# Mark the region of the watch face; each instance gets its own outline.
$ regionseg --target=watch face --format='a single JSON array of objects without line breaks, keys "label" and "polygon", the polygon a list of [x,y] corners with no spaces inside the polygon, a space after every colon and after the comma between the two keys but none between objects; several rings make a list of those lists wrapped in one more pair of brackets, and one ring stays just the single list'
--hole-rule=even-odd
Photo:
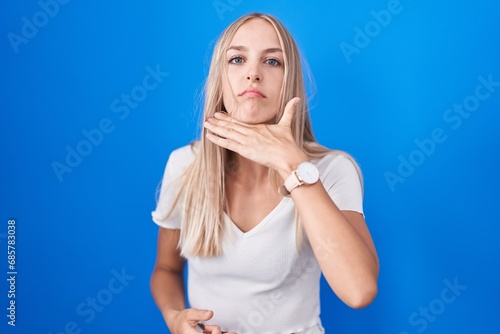
[{"label": "watch face", "polygon": [[297,172],[298,176],[304,183],[309,184],[313,184],[317,182],[319,178],[319,172],[316,166],[310,162],[302,162],[297,168]]}]

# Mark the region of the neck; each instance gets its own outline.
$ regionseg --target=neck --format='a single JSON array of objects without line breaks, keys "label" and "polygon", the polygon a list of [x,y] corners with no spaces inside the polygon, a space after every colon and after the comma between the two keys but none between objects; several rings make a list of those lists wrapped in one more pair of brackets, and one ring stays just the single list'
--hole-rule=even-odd
[{"label": "neck", "polygon": [[240,154],[232,153],[230,158],[231,160],[231,164],[234,168],[232,173],[230,173],[229,177],[236,181],[241,182],[248,182],[254,184],[260,184],[268,181],[269,172],[269,168],[241,156]]}]

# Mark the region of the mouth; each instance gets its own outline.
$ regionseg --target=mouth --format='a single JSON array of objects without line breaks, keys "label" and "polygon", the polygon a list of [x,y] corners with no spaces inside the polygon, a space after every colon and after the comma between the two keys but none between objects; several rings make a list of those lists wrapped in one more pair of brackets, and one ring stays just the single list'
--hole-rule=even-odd
[{"label": "mouth", "polygon": [[259,90],[255,88],[248,88],[239,95],[239,96],[246,97],[265,98],[267,97]]}]

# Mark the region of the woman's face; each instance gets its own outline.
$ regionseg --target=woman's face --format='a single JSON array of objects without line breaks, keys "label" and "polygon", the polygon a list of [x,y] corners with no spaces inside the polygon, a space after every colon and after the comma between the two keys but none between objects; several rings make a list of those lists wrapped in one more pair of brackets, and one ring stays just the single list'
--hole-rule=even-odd
[{"label": "woman's face", "polygon": [[227,50],[225,59],[228,63],[227,70],[227,79],[223,84],[223,101],[228,113],[238,120],[249,124],[268,123],[273,120],[278,111],[278,107],[284,72],[283,52],[280,45],[278,37],[273,26],[267,21],[260,19],[252,19],[241,26],[236,32]]}]

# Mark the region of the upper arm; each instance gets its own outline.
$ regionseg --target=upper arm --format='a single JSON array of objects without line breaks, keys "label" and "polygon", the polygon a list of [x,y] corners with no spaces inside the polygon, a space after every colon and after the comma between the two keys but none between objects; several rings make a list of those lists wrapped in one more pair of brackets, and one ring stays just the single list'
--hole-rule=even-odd
[{"label": "upper arm", "polygon": [[338,155],[328,160],[324,160],[329,164],[325,169],[323,184],[329,195],[341,212],[369,249],[378,265],[378,257],[375,246],[365,220],[363,212],[363,190],[362,179],[359,168],[354,160],[343,155]]},{"label": "upper arm", "polygon": [[342,212],[344,216],[355,230],[364,242],[369,249],[378,265],[379,263],[378,257],[374,243],[364,218],[363,214],[354,211],[344,210]]},{"label": "upper arm", "polygon": [[170,155],[165,168],[162,181],[156,208],[152,213],[152,219],[160,227],[171,229],[181,229],[181,214],[182,209],[179,195],[183,182],[183,176],[188,167],[195,159],[195,152],[191,145],[188,145],[173,151]]},{"label": "upper arm", "polygon": [[360,174],[359,169],[355,161],[343,155],[332,155],[324,157],[320,162],[320,176],[324,187],[333,201],[341,211],[353,211],[363,213],[363,187]]},{"label": "upper arm", "polygon": [[155,265],[155,269],[161,269],[178,274],[182,274],[185,262],[185,260],[180,254],[180,249],[179,251],[178,246],[180,235],[180,229],[169,229],[160,227],[158,232],[157,253],[156,261]]}]

